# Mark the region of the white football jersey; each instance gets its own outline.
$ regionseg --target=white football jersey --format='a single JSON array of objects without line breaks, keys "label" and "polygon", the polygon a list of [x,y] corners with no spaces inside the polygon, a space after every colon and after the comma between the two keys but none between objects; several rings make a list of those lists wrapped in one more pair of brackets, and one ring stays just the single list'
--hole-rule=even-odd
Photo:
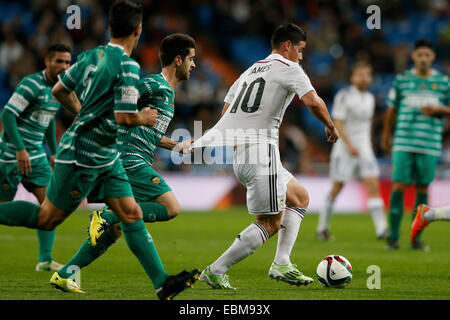
[{"label": "white football jersey", "polygon": [[[372,149],[371,142],[371,128],[375,107],[375,99],[373,94],[368,91],[361,92],[354,86],[352,85],[341,90],[335,95],[332,111],[332,118],[343,121],[344,130],[353,145],[361,151]],[[345,151],[347,149],[343,140],[339,139],[333,146],[333,152]]]},{"label": "white football jersey", "polygon": [[268,143],[278,146],[279,128],[286,109],[296,94],[301,98],[305,94],[314,90],[308,77],[298,63],[293,62],[284,58],[278,54],[272,54],[263,60],[257,61],[240,76],[231,87],[224,101],[230,104],[225,113],[213,128],[194,142],[193,147],[210,146],[221,146],[225,145],[232,146],[248,143]]}]

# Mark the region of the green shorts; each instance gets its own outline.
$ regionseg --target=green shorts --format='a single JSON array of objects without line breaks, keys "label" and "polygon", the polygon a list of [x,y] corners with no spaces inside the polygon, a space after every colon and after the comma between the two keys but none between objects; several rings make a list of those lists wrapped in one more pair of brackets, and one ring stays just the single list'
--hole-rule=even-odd
[{"label": "green shorts", "polygon": [[0,201],[12,201],[14,198],[19,184],[22,183],[25,188],[31,193],[36,187],[46,187],[49,183],[52,170],[46,155],[42,157],[36,158],[31,160],[32,172],[28,175],[22,175],[18,169],[16,162],[10,163],[0,162]]},{"label": "green shorts", "polygon": [[126,170],[127,175],[133,191],[133,193],[137,202],[142,202],[151,201],[163,194],[167,192],[171,191],[171,189],[167,184],[163,178],[151,167],[147,165],[142,165],[137,167]]},{"label": "green shorts", "polygon": [[133,193],[125,171],[122,166],[119,159],[109,166],[100,168],[87,168],[78,166],[74,164],[66,164],[56,163],[47,192],[47,198],[58,208],[67,213],[71,213],[76,210],[80,203],[86,198],[91,202],[104,202],[109,198],[133,197]]},{"label": "green shorts", "polygon": [[435,156],[417,153],[401,151],[394,151],[392,157],[393,169],[393,173],[392,177],[394,182],[401,182],[409,185],[413,184],[423,186],[428,185],[433,181],[436,167],[438,162],[438,157]]}]

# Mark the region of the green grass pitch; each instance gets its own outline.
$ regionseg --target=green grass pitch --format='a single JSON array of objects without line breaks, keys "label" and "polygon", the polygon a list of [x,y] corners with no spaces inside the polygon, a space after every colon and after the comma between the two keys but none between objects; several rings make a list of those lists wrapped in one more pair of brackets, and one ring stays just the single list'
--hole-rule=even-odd
[{"label": "green grass pitch", "polygon": [[[384,242],[375,239],[371,218],[368,214],[348,215],[333,215],[331,221],[336,242],[320,242],[315,239],[315,231],[318,215],[308,214],[303,221],[291,258],[305,274],[314,277],[317,264],[326,255],[336,253],[345,256],[353,265],[353,281],[346,289],[325,289],[316,281],[308,287],[297,287],[269,279],[267,273],[275,253],[277,237],[271,239],[251,256],[236,265],[228,272],[231,284],[239,289],[235,291],[214,290],[201,282],[177,296],[176,300],[251,300],[388,299],[446,299],[450,298],[449,273],[450,260],[449,251],[449,224],[445,222],[436,222],[430,225],[425,232],[423,239],[432,249],[428,252],[410,251],[408,243],[409,215],[404,216],[402,225],[401,248],[393,253],[384,251]],[[34,272],[37,256],[37,239],[35,230],[0,226],[0,299],[84,299],[88,300],[105,299],[156,299],[154,289],[134,255],[130,252],[122,238],[99,259],[81,271],[81,286],[87,293],[83,295],[71,294],[52,289],[48,283],[52,273]],[[185,212],[170,222],[147,224],[168,273],[173,274],[184,269],[203,268],[217,258],[232,242],[237,234],[253,221],[253,217],[247,214],[243,206],[226,211],[196,212]],[[64,263],[73,255],[87,236],[88,212],[80,210],[67,219],[57,230],[53,256],[56,261]],[[367,271],[369,265],[378,265],[381,271],[381,289],[367,289],[367,280],[370,275]]]}]

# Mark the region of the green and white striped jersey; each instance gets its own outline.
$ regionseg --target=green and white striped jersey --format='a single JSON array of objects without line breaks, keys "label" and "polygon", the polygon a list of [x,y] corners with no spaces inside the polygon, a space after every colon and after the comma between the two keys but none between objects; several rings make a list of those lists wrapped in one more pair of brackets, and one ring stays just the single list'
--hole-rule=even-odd
[{"label": "green and white striped jersey", "polygon": [[[45,134],[49,126],[60,106],[58,102],[52,94],[53,83],[48,79],[44,70],[30,75],[23,78],[17,86],[4,108],[7,109],[16,115],[18,130],[31,160],[41,157],[45,157],[46,155],[43,145]],[[0,138],[0,162],[16,162],[16,148],[9,140],[7,133],[4,131]]]},{"label": "green and white striped jersey", "polygon": [[119,156],[116,141],[118,126],[114,117],[114,112],[127,113],[137,113],[138,87],[140,65],[128,56],[120,45],[110,44],[85,51],[79,55],[77,63],[58,77],[66,89],[75,91],[82,105],[81,110],[70,127],[63,136],[60,142],[56,162],[63,163],[73,163],[83,167],[96,168],[112,165]]},{"label": "green and white striped jersey", "polygon": [[442,106],[450,106],[450,84],[447,76],[433,69],[430,76],[426,78],[417,77],[414,68],[396,76],[394,80],[393,85],[389,92],[387,100],[388,105],[398,110],[393,143],[393,151],[404,151],[439,156],[442,148],[442,136],[444,125],[442,116],[428,116],[421,113],[420,108],[427,105]]},{"label": "green and white striped jersey", "polygon": [[141,80],[138,87],[140,96],[138,103],[139,108],[149,107],[157,109],[158,113],[156,124],[153,126],[141,126],[132,128],[122,127],[119,128],[118,137],[117,141],[121,155],[122,163],[125,169],[136,167],[145,164],[152,166],[154,160],[155,150],[166,131],[168,126],[174,115],[174,101],[175,95],[173,89],[162,74],[154,74],[145,77]]}]

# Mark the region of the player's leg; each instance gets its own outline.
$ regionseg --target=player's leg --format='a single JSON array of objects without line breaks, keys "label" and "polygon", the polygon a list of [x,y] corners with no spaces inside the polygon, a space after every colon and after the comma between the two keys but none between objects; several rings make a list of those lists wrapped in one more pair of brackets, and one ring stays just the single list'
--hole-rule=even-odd
[{"label": "player's leg", "polygon": [[393,182],[390,200],[389,217],[389,229],[388,243],[386,249],[398,249],[399,247],[398,241],[400,236],[400,228],[403,215],[404,205],[403,203],[404,199],[404,193],[408,185],[412,184],[412,175],[414,160],[413,154],[408,152],[398,151],[394,151],[392,157],[393,172],[392,177]]},{"label": "player's leg", "polygon": [[296,241],[301,222],[305,215],[309,201],[309,196],[307,191],[291,174],[291,176],[287,183],[286,202],[286,206],[281,219],[281,228],[278,234],[277,248],[274,262],[278,265],[287,265],[291,264],[290,255],[293,247]]},{"label": "player's leg", "polygon": [[[37,229],[36,231],[38,238],[39,247],[38,262],[35,268],[36,271],[56,271],[60,269],[63,265],[58,263],[52,259],[52,255],[53,247],[55,236],[55,230],[49,230],[51,231]],[[42,187],[36,186],[31,191],[40,203],[41,205],[45,199],[46,187]]]},{"label": "player's leg", "polygon": [[338,181],[333,181],[332,189],[326,198],[322,207],[319,212],[319,218],[317,227],[316,232],[318,239],[323,240],[331,240],[335,238],[331,236],[330,231],[329,220],[331,216],[333,210],[333,206],[336,198],[339,194],[344,186],[344,182]]},{"label": "player's leg", "polygon": [[[32,161],[32,173],[23,177],[22,183],[24,187],[34,195],[40,204],[44,202],[46,195],[47,186],[49,183],[51,178],[52,170],[46,157],[41,157]],[[49,230],[51,231],[37,229],[36,232],[38,237],[39,247],[39,251],[38,262],[35,269],[37,271],[57,271],[63,266],[52,259],[52,253],[55,236],[55,230]]]},{"label": "player's leg", "polygon": [[[411,215],[413,222],[419,205],[428,203],[428,185],[434,180],[436,165],[437,167],[438,157],[422,154],[415,154],[415,162],[414,179],[416,186],[416,203]],[[415,239],[415,241],[411,244],[411,248],[414,249],[428,250],[429,248],[422,243],[421,238],[423,233],[419,233]]]},{"label": "player's leg", "polygon": [[366,177],[362,180],[369,194],[368,207],[374,224],[375,230],[376,235],[378,239],[383,239],[387,238],[388,234],[388,228],[384,208],[384,204],[383,200],[380,195],[379,190],[379,182],[378,177]]},{"label": "player's leg", "polygon": [[286,195],[286,207],[282,215],[280,223],[280,229],[278,233],[278,237],[276,255],[269,271],[269,277],[287,282],[291,284],[300,285],[307,285],[313,282],[311,278],[304,276],[290,260],[290,255],[297,238],[301,223],[306,213],[309,202],[309,196],[307,190],[293,177],[289,173]]},{"label": "player's leg", "polygon": [[[171,189],[160,175],[152,168],[146,165],[142,165],[135,168],[127,169],[127,175],[135,198],[142,210],[144,222],[167,221],[178,215],[180,211],[180,207]],[[96,245],[97,240],[104,231],[107,226],[120,222],[112,211],[102,211],[93,211],[89,231],[90,239],[92,245]]]},{"label": "player's leg", "polygon": [[424,204],[420,204],[417,208],[415,215],[415,218],[412,225],[411,230],[410,239],[411,237],[411,243],[416,243],[418,237],[421,233],[424,228],[428,226],[430,222],[437,221],[450,221],[450,206],[437,208],[431,208]]},{"label": "player's leg", "polygon": [[256,249],[262,245],[280,229],[282,212],[281,212],[270,215],[259,215],[256,217],[256,221],[240,232],[230,247],[217,259],[213,263],[203,270],[200,279],[215,289],[236,289],[230,285],[226,273],[232,266],[241,261],[253,253]]}]

